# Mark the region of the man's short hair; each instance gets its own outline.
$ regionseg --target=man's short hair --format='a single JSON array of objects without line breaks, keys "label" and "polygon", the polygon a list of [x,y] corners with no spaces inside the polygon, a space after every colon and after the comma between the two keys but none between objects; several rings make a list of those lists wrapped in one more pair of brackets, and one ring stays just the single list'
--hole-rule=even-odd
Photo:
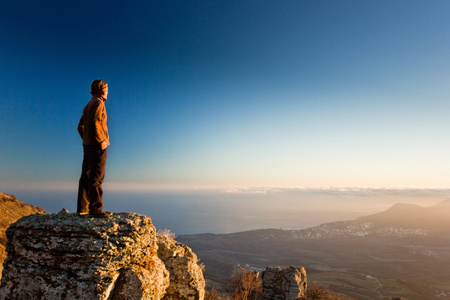
[{"label": "man's short hair", "polygon": [[102,95],[103,93],[103,91],[107,86],[108,85],[106,81],[104,81],[101,79],[96,79],[98,80],[94,80],[91,84],[91,89],[90,94],[95,95]]}]

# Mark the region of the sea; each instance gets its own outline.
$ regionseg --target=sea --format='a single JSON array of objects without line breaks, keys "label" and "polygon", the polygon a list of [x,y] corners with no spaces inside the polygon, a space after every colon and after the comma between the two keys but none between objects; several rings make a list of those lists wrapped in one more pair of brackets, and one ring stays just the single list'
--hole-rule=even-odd
[{"label": "sea", "polygon": [[[204,233],[229,233],[270,228],[291,230],[307,228],[330,222],[349,220],[383,211],[397,203],[409,203],[424,206],[431,206],[450,198],[450,189],[373,188],[260,188],[238,189],[205,189],[149,191],[117,191],[104,188],[104,209],[113,212],[131,212],[143,214],[150,217],[157,230],[168,229],[176,235],[184,235]],[[15,195],[17,199],[29,204],[42,207],[51,213],[56,213],[65,208],[72,212],[76,211],[77,189],[60,191],[29,190],[0,191]]]}]

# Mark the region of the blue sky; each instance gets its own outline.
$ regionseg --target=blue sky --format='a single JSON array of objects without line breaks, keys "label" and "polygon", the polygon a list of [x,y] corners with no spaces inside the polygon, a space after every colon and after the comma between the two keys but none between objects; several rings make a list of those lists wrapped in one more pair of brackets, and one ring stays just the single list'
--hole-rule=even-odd
[{"label": "blue sky", "polygon": [[107,107],[111,144],[108,153],[106,183],[128,188],[145,187],[157,188],[234,186],[240,187],[285,186],[393,186],[448,187],[450,180],[450,87],[450,1],[232,1],[37,1],[6,0],[0,3],[0,188],[38,186],[48,188],[76,186],[81,169],[82,147],[76,128],[84,106],[90,98],[89,86],[93,79],[102,78],[110,84]]}]

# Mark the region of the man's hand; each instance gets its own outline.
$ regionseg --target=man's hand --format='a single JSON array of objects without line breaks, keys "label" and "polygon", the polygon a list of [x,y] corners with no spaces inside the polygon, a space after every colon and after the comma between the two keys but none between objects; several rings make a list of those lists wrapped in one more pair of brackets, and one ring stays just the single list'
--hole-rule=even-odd
[{"label": "man's hand", "polygon": [[104,150],[108,147],[108,146],[107,142],[102,142],[101,145],[101,149]]}]

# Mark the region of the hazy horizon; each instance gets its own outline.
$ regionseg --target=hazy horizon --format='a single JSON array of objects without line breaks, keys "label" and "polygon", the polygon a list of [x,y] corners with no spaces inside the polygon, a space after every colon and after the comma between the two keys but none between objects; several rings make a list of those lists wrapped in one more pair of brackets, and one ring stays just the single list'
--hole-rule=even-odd
[{"label": "hazy horizon", "polygon": [[[168,228],[177,235],[203,233],[229,233],[249,230],[273,228],[280,229],[302,229],[330,222],[355,219],[355,218],[383,211],[397,203],[406,203],[415,204],[425,207],[434,205],[450,198],[450,189],[384,188],[257,188],[200,189],[154,191],[118,191],[105,185],[104,208],[114,212],[135,212],[149,216],[158,230]],[[76,209],[76,188],[70,190],[50,191],[29,189],[8,191],[4,188],[1,192],[12,194],[25,203],[42,206],[51,213],[59,212],[64,207],[73,213]]]}]

